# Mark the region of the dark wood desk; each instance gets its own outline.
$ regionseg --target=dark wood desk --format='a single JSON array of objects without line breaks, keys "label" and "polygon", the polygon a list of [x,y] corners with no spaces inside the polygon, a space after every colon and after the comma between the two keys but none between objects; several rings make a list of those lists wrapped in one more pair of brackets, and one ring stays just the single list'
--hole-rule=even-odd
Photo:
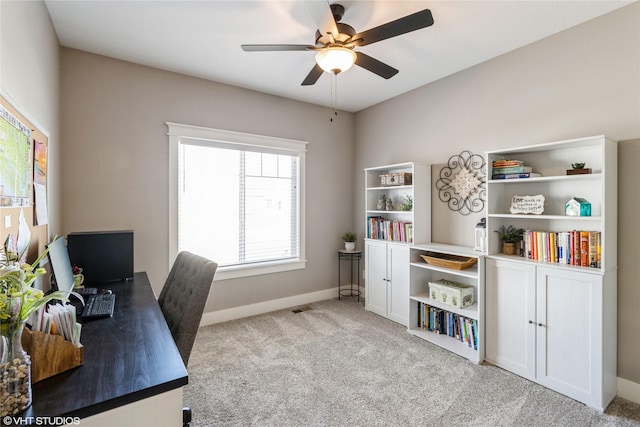
[{"label": "dark wood desk", "polygon": [[[135,273],[134,279],[128,282],[112,283],[104,286],[116,295],[114,317],[83,322],[81,340],[84,347],[84,365],[39,382],[33,385],[33,403],[22,417],[63,416],[85,418],[127,405],[174,390],[179,389],[181,398],[182,387],[188,383],[188,375],[156,299],[146,273]],[[180,411],[179,420],[183,419]]]}]

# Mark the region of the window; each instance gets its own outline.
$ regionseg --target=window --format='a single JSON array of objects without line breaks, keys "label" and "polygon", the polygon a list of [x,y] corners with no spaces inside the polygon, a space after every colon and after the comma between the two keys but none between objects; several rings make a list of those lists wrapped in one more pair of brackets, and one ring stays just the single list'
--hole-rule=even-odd
[{"label": "window", "polygon": [[169,123],[168,123],[169,130],[170,156],[170,262],[183,249],[214,260],[219,264],[217,280],[304,268],[304,188],[305,142]]}]

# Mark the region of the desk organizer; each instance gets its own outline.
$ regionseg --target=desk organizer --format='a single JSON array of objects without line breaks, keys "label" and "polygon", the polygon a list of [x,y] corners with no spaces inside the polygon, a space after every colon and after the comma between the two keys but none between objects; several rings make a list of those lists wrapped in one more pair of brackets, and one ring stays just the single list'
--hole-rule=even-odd
[{"label": "desk organizer", "polygon": [[43,333],[25,328],[22,335],[22,344],[24,349],[29,355],[31,359],[31,374],[32,384],[84,364],[84,346],[76,347],[71,343],[65,340],[62,336]]}]

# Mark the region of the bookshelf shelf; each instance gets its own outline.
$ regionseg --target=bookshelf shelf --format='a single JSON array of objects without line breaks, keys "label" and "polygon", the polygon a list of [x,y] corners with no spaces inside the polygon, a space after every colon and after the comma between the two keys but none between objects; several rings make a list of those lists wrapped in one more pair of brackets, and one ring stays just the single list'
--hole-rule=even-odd
[{"label": "bookshelf shelf", "polygon": [[450,337],[421,329],[413,327],[407,331],[411,334],[439,346],[440,347],[451,352],[459,355],[471,361],[475,360],[478,356],[478,351]]},{"label": "bookshelf shelf", "polygon": [[[488,246],[486,264],[486,360],[542,385],[603,411],[616,394],[617,216],[617,144],[601,136],[590,137],[517,148],[487,152],[487,164],[491,167],[494,161],[501,159],[518,160],[543,176],[525,179],[490,180],[487,191],[487,232]],[[527,231],[529,249],[520,256],[509,256],[501,253],[501,243],[495,230],[504,225],[512,225]],[[510,213],[511,198],[517,195],[543,195],[545,199],[543,215],[514,215]],[[564,204],[574,196],[590,201],[592,217],[564,216]],[[587,245],[587,258],[580,258],[586,249],[567,244],[563,237],[578,230],[597,236],[595,250],[591,238],[586,242],[578,236],[578,241]],[[573,162],[585,162],[592,174],[566,175]],[[574,265],[572,259],[595,266]],[[555,246],[556,236],[566,243]],[[561,260],[561,253],[571,255]]]},{"label": "bookshelf shelf", "polygon": [[601,180],[601,173],[590,173],[592,174],[572,175],[554,175],[537,177],[514,179],[491,179],[487,181],[490,185],[528,184],[533,184],[543,182],[584,181]]},{"label": "bookshelf shelf", "polygon": [[533,260],[517,255],[496,254],[491,256],[491,259],[497,260],[501,260],[518,263],[528,264],[532,265],[551,266],[560,270],[564,270],[578,272],[584,272],[597,275],[602,275],[605,273],[600,269],[595,269],[590,267],[560,264],[554,262]]},{"label": "bookshelf shelf", "polygon": [[466,277],[473,279],[478,279],[478,274],[477,265],[474,266],[466,270],[454,270],[447,268],[436,266],[430,265],[423,262],[412,262],[411,267],[420,269],[424,269],[434,271],[438,271],[443,273],[454,274],[459,276]]},{"label": "bookshelf shelf", "polygon": [[[410,257],[409,327],[408,332],[468,359],[472,362],[478,364],[484,359],[484,256],[476,252],[472,248],[436,243],[429,243],[411,246]],[[474,287],[474,304],[464,308],[457,308],[432,299],[429,295],[429,283],[442,279],[451,281]],[[425,322],[427,314],[432,311],[442,313],[449,323],[452,319],[466,321],[475,325],[476,343],[475,348],[455,337],[450,336],[446,333],[438,333],[428,330]],[[423,261],[420,256],[429,253],[437,253],[445,255],[454,255],[477,259],[476,264],[465,270],[458,270],[429,264]],[[449,317],[449,312],[457,316]]]},{"label": "bookshelf shelf", "polygon": [[487,217],[490,218],[497,218],[510,219],[532,221],[541,221],[548,220],[565,221],[569,221],[573,223],[592,222],[602,222],[602,216],[592,216],[572,217],[564,215],[547,215],[543,214],[539,215],[507,214],[488,214]]}]

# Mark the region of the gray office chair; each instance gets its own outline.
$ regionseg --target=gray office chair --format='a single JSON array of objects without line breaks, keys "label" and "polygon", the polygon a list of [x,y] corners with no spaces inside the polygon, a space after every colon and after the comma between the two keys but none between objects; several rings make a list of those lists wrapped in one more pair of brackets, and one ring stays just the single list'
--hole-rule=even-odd
[{"label": "gray office chair", "polygon": [[217,263],[197,255],[184,251],[178,254],[158,299],[159,304],[184,363],[187,366],[204,308],[214,277],[217,267]]},{"label": "gray office chair", "polygon": [[[186,367],[190,356],[204,308],[214,277],[217,267],[217,263],[197,255],[184,251],[179,253],[173,265],[160,294],[158,301],[166,321]],[[191,407],[183,407],[183,427],[189,427],[192,419]]]}]

